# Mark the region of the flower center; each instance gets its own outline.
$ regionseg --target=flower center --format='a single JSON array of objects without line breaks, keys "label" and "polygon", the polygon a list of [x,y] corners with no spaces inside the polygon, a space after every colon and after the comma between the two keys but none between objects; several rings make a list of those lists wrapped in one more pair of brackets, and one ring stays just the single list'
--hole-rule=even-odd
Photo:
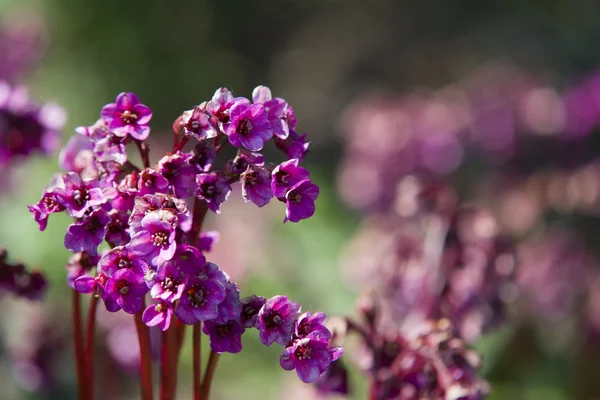
[{"label": "flower center", "polygon": [[295,191],[293,191],[288,194],[288,198],[289,202],[296,204],[300,202],[302,198],[302,195],[299,193]]},{"label": "flower center", "polygon": [[223,324],[225,325],[220,325],[216,326],[216,331],[217,335],[221,337],[225,337],[229,335],[231,331],[231,328],[229,324]]},{"label": "flower center", "polygon": [[122,122],[127,125],[131,124],[137,121],[138,117],[135,113],[130,112],[129,110],[124,110],[126,111],[123,111],[120,117]]},{"label": "flower center", "polygon": [[120,232],[124,229],[124,225],[122,221],[117,217],[116,217],[111,220],[111,221],[108,226],[108,228],[109,232],[114,233]]},{"label": "flower center", "polygon": [[161,286],[165,291],[174,292],[176,291],[178,284],[179,286],[180,281],[169,276],[168,276],[161,282]]},{"label": "flower center", "polygon": [[245,136],[249,134],[252,129],[253,129],[252,124],[249,120],[243,119],[238,124],[237,131],[240,135]]},{"label": "flower center", "polygon": [[45,196],[44,199],[43,203],[45,208],[49,210],[53,210],[57,208],[58,208],[58,204],[55,199],[56,198],[49,196]]},{"label": "flower center", "polygon": [[257,314],[258,310],[254,307],[250,305],[244,305],[242,309],[241,317],[243,321],[247,321],[254,317]]},{"label": "flower center", "polygon": [[159,303],[155,305],[154,310],[159,313],[161,313],[163,311],[164,307],[162,304],[163,303]]},{"label": "flower center", "polygon": [[311,331],[310,328],[310,324],[304,322],[300,324],[299,323],[298,329],[299,333],[304,336],[308,335]]},{"label": "flower center", "polygon": [[165,245],[168,241],[168,237],[169,235],[165,232],[157,232],[153,234],[152,233],[151,237],[154,246],[159,247],[161,247]]},{"label": "flower center", "polygon": [[73,193],[72,197],[76,204],[80,206],[83,206],[90,198],[88,191],[84,189],[75,189]]},{"label": "flower center", "polygon": [[271,312],[269,316],[265,319],[265,323],[267,328],[273,328],[278,326],[283,322],[283,318],[279,314],[275,312]]},{"label": "flower center", "polygon": [[130,268],[131,266],[130,260],[123,258],[119,258],[117,261],[117,268],[120,269],[126,268]]},{"label": "flower center", "polygon": [[284,185],[288,185],[290,181],[290,176],[287,172],[283,171],[278,171],[276,174],[276,180],[279,184]]},{"label": "flower center", "polygon": [[245,176],[245,181],[246,185],[251,186],[255,186],[253,185],[257,184],[258,178],[258,174],[257,172],[253,172],[248,174]]},{"label": "flower center", "polygon": [[305,346],[300,346],[295,350],[294,355],[298,360],[304,360],[309,359],[311,358],[311,354],[312,352],[310,348]]},{"label": "flower center", "polygon": [[142,178],[144,185],[148,188],[150,188],[154,186],[155,184],[155,177],[149,174],[147,174]]},{"label": "flower center", "polygon": [[85,226],[86,231],[91,232],[93,232],[97,230],[102,227],[101,223],[100,222],[96,216],[92,216],[87,222],[84,226]]},{"label": "flower center", "polygon": [[116,287],[120,294],[122,295],[126,295],[129,291],[129,283],[124,279],[122,279],[117,282]]},{"label": "flower center", "polygon": [[189,301],[192,306],[197,308],[198,307],[202,306],[204,304],[205,296],[204,290],[195,286],[194,286],[189,289],[188,290],[186,294],[187,294]]},{"label": "flower center", "polygon": [[205,183],[201,185],[201,190],[203,197],[208,198],[214,198],[217,192],[215,185],[212,183]]}]

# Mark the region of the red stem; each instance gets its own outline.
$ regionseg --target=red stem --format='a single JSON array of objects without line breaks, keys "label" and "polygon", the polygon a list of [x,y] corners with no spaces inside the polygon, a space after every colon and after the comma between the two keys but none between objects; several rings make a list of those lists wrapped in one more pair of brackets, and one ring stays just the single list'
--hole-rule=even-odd
[{"label": "red stem", "polygon": [[200,231],[206,215],[208,210],[206,202],[196,197],[194,199],[194,203],[192,227],[190,232],[191,238],[191,242],[193,246],[197,246],[199,239]]},{"label": "red stem", "polygon": [[201,381],[201,322],[197,322],[193,327],[193,380],[194,396],[194,400],[204,400]]},{"label": "red stem", "polygon": [[173,151],[174,153],[180,150],[182,150],[185,145],[189,141],[189,137],[185,136],[187,137],[184,137],[180,140],[179,141],[176,146],[175,145]]},{"label": "red stem", "polygon": [[72,309],[73,331],[75,354],[75,358],[77,381],[78,400],[87,400],[86,383],[86,378],[85,365],[83,336],[81,314],[80,293],[73,289],[72,296]]},{"label": "red stem", "polygon": [[176,325],[171,325],[167,331],[163,333],[162,363],[161,370],[162,374],[161,389],[161,399],[166,400],[175,400],[177,384],[177,365],[179,352],[178,347],[178,333]]},{"label": "red stem", "polygon": [[210,393],[211,385],[220,355],[212,351],[211,350],[209,357],[208,362],[205,373],[204,379],[202,383],[202,400],[208,400]]},{"label": "red stem", "polygon": [[141,141],[135,140],[135,143],[138,149],[143,162],[144,168],[148,168],[150,167],[149,154],[149,150],[148,146],[145,142]]},{"label": "red stem", "polygon": [[94,358],[95,336],[95,328],[96,314],[98,302],[98,297],[94,292],[90,300],[90,307],[88,312],[88,316],[86,333],[85,354],[85,358],[87,365],[87,386],[89,399],[93,400],[94,396]]},{"label": "red stem", "polygon": [[152,364],[150,342],[149,330],[142,320],[142,315],[143,311],[136,313],[134,317],[139,340],[140,354],[140,374],[141,396],[141,400],[153,400]]}]

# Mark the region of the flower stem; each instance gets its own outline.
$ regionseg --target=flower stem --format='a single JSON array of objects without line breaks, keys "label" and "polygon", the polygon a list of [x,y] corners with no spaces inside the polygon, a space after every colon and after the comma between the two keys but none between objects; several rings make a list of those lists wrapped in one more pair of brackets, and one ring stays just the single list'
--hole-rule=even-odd
[{"label": "flower stem", "polygon": [[96,314],[98,302],[98,297],[94,292],[90,300],[90,305],[88,313],[87,327],[86,332],[85,353],[87,380],[86,384],[88,392],[88,399],[93,400],[94,396],[94,358],[95,336],[95,328]]},{"label": "flower stem", "polygon": [[208,400],[210,393],[211,385],[220,355],[220,354],[211,351],[209,357],[208,362],[205,373],[204,379],[202,383],[202,400]]},{"label": "flower stem", "polygon": [[179,351],[178,346],[178,333],[177,328],[174,323],[167,331],[163,332],[162,356],[161,375],[161,400],[171,400],[175,399],[177,383],[177,363]]},{"label": "flower stem", "polygon": [[135,143],[138,149],[145,169],[150,167],[149,153],[149,149],[148,146],[145,142],[137,140],[135,140]]},{"label": "flower stem", "polygon": [[202,400],[204,399],[202,390],[201,379],[201,322],[197,322],[193,327],[193,380],[194,396],[194,400]]},{"label": "flower stem", "polygon": [[205,201],[195,197],[194,199],[194,203],[192,227],[190,232],[191,238],[191,242],[193,246],[197,246],[199,239],[200,231],[206,215],[208,210],[207,205]]},{"label": "flower stem", "polygon": [[81,315],[80,293],[73,289],[72,296],[72,308],[73,330],[75,353],[75,359],[77,379],[77,383],[78,399],[83,400],[87,400],[86,383],[86,379],[83,337]]},{"label": "flower stem", "polygon": [[142,320],[142,311],[137,312],[134,317],[139,340],[140,354],[140,374],[141,396],[141,400],[153,400],[152,364],[150,342],[149,330]]}]

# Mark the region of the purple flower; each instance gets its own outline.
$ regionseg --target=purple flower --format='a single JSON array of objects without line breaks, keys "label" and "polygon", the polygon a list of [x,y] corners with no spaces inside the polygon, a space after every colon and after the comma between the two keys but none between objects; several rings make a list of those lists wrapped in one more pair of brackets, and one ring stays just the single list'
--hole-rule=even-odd
[{"label": "purple flower", "polygon": [[238,286],[235,282],[231,281],[228,276],[225,274],[227,280],[225,284],[226,295],[223,301],[218,305],[218,316],[215,321],[219,323],[224,323],[228,321],[235,320],[239,321],[240,314],[242,309],[242,305],[240,301],[239,293],[240,293]]},{"label": "purple flower", "polygon": [[106,292],[124,311],[130,314],[134,314],[140,311],[143,307],[143,299],[148,290],[142,274],[137,274],[133,271],[127,268],[123,268],[115,272],[106,284]]},{"label": "purple flower", "polygon": [[196,193],[196,196],[201,199],[206,201],[208,208],[215,213],[220,213],[221,204],[226,201],[231,191],[231,187],[225,178],[216,172],[208,174],[204,173],[196,175],[196,182],[198,186]]},{"label": "purple flower", "polygon": [[44,154],[50,154],[59,146],[60,142],[59,132],[62,128],[65,120],[64,111],[56,105],[47,104],[41,107],[31,102],[25,88],[21,87],[12,88],[6,83],[0,80],[0,166],[8,166],[17,158],[29,155],[34,151],[38,151]]},{"label": "purple flower", "polygon": [[142,319],[145,324],[150,327],[154,326],[158,326],[162,331],[166,331],[170,325],[173,313],[173,305],[165,301],[159,299],[155,299],[155,303],[148,306],[144,311],[142,315]]},{"label": "purple flower", "polygon": [[110,220],[108,223],[106,232],[105,236],[105,240],[112,246],[119,246],[127,244],[130,240],[130,236],[128,232],[129,225],[128,223],[129,215],[124,211],[113,210],[109,214]]},{"label": "purple flower", "polygon": [[258,314],[260,310],[266,302],[266,298],[259,296],[253,295],[248,297],[247,297],[240,300],[242,307],[240,315],[240,320],[244,328],[256,327],[256,323],[258,318]]},{"label": "purple flower", "polygon": [[238,147],[242,146],[251,151],[258,151],[262,149],[265,142],[272,138],[273,131],[266,112],[263,105],[259,104],[251,105],[247,99],[242,99],[235,102],[230,111],[230,115],[231,121],[224,133],[228,136],[230,142],[233,146]]},{"label": "purple flower", "polygon": [[233,353],[239,353],[242,349],[241,335],[246,331],[237,321],[232,320],[222,324],[211,321],[205,321],[202,327],[202,331],[209,336],[211,350],[219,354],[226,352]]},{"label": "purple flower", "polygon": [[98,270],[109,277],[119,270],[124,269],[130,269],[137,275],[143,275],[148,268],[147,263],[137,255],[127,246],[119,246],[112,249],[102,256],[102,257],[98,263]]},{"label": "purple flower", "polygon": [[34,220],[39,224],[40,231],[44,231],[47,225],[48,216],[51,214],[64,211],[65,207],[58,202],[57,196],[54,192],[50,191],[45,191],[42,196],[41,200],[37,204],[29,206],[29,211],[33,213]]},{"label": "purple flower", "polygon": [[124,137],[118,136],[110,132],[107,136],[97,141],[94,146],[94,155],[96,156],[96,160],[100,162],[114,162],[121,165],[125,164],[127,160],[126,142],[128,138]]},{"label": "purple flower", "polygon": [[148,194],[163,193],[167,193],[169,184],[168,180],[160,173],[155,170],[150,168],[146,168],[139,173],[138,186],[138,196],[142,196]]},{"label": "purple flower", "polygon": [[296,120],[292,109],[282,98],[272,98],[271,92],[269,88],[265,86],[259,86],[254,89],[252,97],[255,104],[263,104],[268,114],[268,119],[272,126],[273,131],[276,136],[281,139],[287,139],[291,129],[295,128]]},{"label": "purple flower", "polygon": [[310,147],[310,142],[306,141],[307,133],[300,136],[295,132],[291,130],[288,137],[284,140],[280,139],[277,136],[275,139],[275,143],[276,147],[285,153],[289,159],[293,159],[293,158],[301,160],[303,159],[308,151],[309,145]]},{"label": "purple flower", "polygon": [[78,278],[85,275],[89,276],[92,269],[96,268],[100,259],[99,255],[91,255],[84,251],[85,252],[74,253],[70,258],[66,266],[67,274],[67,282],[70,287],[74,289],[74,281]]},{"label": "purple flower", "polygon": [[298,376],[304,383],[313,383],[317,381],[321,375],[329,366],[334,361],[340,358],[343,353],[343,349],[339,347],[328,348],[328,341],[324,341],[310,334],[308,337],[294,341],[291,346],[287,347],[283,352],[280,358],[280,364],[282,368],[289,371],[295,369]]},{"label": "purple flower", "polygon": [[344,395],[349,395],[348,372],[340,359],[334,361],[321,376],[315,385],[319,393],[324,394],[338,393]]},{"label": "purple flower", "polygon": [[290,342],[294,329],[294,324],[302,306],[295,302],[291,301],[285,296],[275,296],[267,300],[259,312],[256,326],[259,331],[259,336],[261,341],[264,345],[269,346],[274,342],[284,346]]},{"label": "purple flower", "polygon": [[116,193],[110,204],[113,209],[125,211],[132,210],[138,190],[139,173],[138,171],[134,171],[124,176],[119,183],[113,182],[113,185]]},{"label": "purple flower", "polygon": [[80,222],[72,224],[68,227],[64,240],[65,248],[73,252],[85,251],[92,255],[96,255],[98,246],[101,244],[105,236],[106,228],[110,218],[104,210],[100,209],[94,211]]},{"label": "purple flower", "polygon": [[108,125],[111,132],[118,136],[123,137],[130,136],[135,139],[141,141],[146,139],[150,132],[150,128],[148,124],[152,117],[152,112],[148,107],[140,103],[139,98],[133,93],[127,93],[123,92],[118,95],[115,103],[110,103],[103,107],[101,114],[102,118]]},{"label": "purple flower", "polygon": [[249,165],[247,170],[241,175],[242,191],[242,195],[245,201],[247,202],[251,201],[259,207],[262,207],[269,203],[270,199],[274,196],[271,187],[271,173],[266,169],[252,165]]},{"label": "purple flower", "polygon": [[190,165],[194,166],[197,173],[203,172],[207,172],[211,169],[213,161],[216,157],[216,150],[214,146],[208,141],[202,141],[195,146],[192,151],[192,156],[189,161]]},{"label": "purple flower", "polygon": [[309,312],[304,312],[298,319],[295,324],[295,335],[299,338],[304,338],[309,336],[329,341],[332,336],[330,330],[324,326],[326,319],[326,315],[322,312],[318,312],[313,315]]},{"label": "purple flower", "polygon": [[259,166],[264,166],[264,156],[259,153],[245,151],[244,149],[239,149],[237,154],[235,158],[227,163],[226,168],[227,173],[235,176],[240,175],[247,170],[250,165]]},{"label": "purple flower", "polygon": [[206,111],[206,102],[201,105],[197,106],[192,110],[186,111],[183,114],[181,122],[185,134],[194,138],[199,141],[216,137],[218,132],[211,120],[210,116]]},{"label": "purple flower", "polygon": [[67,172],[74,172],[83,177],[89,179],[93,178],[97,176],[97,172],[95,163],[93,150],[94,146],[89,140],[89,139],[79,135],[74,135],[69,140],[65,146],[61,151],[59,155],[59,165],[61,169]]},{"label": "purple flower", "polygon": [[152,195],[147,195],[135,198],[135,205],[130,216],[129,223],[132,232],[140,231],[142,219],[149,213],[153,211],[159,211],[162,219],[172,222],[173,224],[177,223],[180,229],[184,231],[189,231],[191,227],[192,217],[190,214],[185,201],[166,194],[158,193]]},{"label": "purple flower", "polygon": [[201,232],[197,247],[202,252],[210,252],[214,244],[218,241],[219,237],[219,231],[209,231],[207,232]]},{"label": "purple flower", "polygon": [[286,215],[284,222],[288,221],[295,222],[311,217],[315,211],[315,201],[319,194],[319,187],[311,182],[310,180],[305,180],[298,183],[286,193]]},{"label": "purple flower", "polygon": [[215,92],[212,98],[206,105],[206,111],[212,115],[217,119],[221,131],[224,131],[228,125],[230,121],[230,109],[234,103],[234,96],[228,89],[224,88],[218,88]]},{"label": "purple flower", "polygon": [[146,258],[147,261],[154,266],[158,266],[161,262],[172,259],[176,249],[175,234],[175,229],[171,223],[162,219],[159,212],[151,212],[142,219],[140,230],[133,235],[130,242],[131,249],[135,254]]},{"label": "purple flower", "polygon": [[293,159],[282,163],[273,169],[271,176],[271,186],[274,196],[281,198],[285,197],[287,191],[298,183],[309,178],[309,172],[304,168],[298,166],[299,160],[297,159]]},{"label": "purple flower", "polygon": [[74,281],[74,289],[81,293],[88,294],[94,293],[98,289],[100,292],[100,296],[104,302],[106,310],[110,312],[116,312],[121,309],[120,305],[106,292],[105,288],[109,279],[104,273],[99,273],[94,277],[87,275],[81,276]]},{"label": "purple flower", "polygon": [[221,282],[209,279],[203,279],[199,277],[189,277],[188,279],[178,306],[175,312],[177,316],[183,323],[192,325],[199,321],[205,321],[215,319],[218,315],[217,306],[225,299],[225,287]]},{"label": "purple flower", "polygon": [[100,205],[103,201],[102,191],[98,186],[98,180],[82,180],[80,176],[75,173],[71,172],[63,175],[64,187],[59,187],[55,189],[56,199],[67,211],[72,216],[78,218],[82,218],[87,210],[89,206]]},{"label": "purple flower", "polygon": [[185,276],[173,262],[167,261],[160,266],[153,277],[151,289],[151,295],[153,299],[160,299],[172,303],[180,298],[181,298],[186,282]]},{"label": "purple flower", "polygon": [[173,190],[173,192],[176,197],[183,198],[192,196],[194,192],[196,172],[194,167],[190,163],[192,155],[179,151],[174,154],[165,156],[158,162],[157,167],[158,171],[168,180],[170,186]]},{"label": "purple flower", "polygon": [[179,244],[176,253],[172,259],[171,262],[179,268],[183,272],[188,275],[196,275],[204,271],[205,268],[206,260],[200,250],[190,245],[184,244]]}]

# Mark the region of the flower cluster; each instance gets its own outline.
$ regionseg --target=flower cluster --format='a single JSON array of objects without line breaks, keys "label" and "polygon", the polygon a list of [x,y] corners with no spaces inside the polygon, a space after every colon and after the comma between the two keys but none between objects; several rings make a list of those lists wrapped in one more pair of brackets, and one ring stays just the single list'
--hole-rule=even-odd
[{"label": "flower cluster", "polygon": [[15,264],[8,261],[8,255],[6,249],[0,248],[0,293],[6,291],[15,295],[27,298],[33,300],[37,300],[42,298],[47,288],[47,283],[46,279],[42,273],[38,271],[29,271],[24,264],[17,263]]},{"label": "flower cluster", "polygon": [[[420,90],[402,95],[374,93],[362,96],[349,106],[343,114],[340,123],[346,146],[345,153],[339,172],[339,187],[343,198],[350,206],[360,209],[379,209],[388,207],[392,201],[397,181],[408,174],[423,171],[437,175],[448,175],[470,160],[474,152],[493,165],[517,159],[527,164],[534,156],[537,162],[543,158],[575,161],[564,152],[564,147],[586,138],[600,125],[600,108],[595,100],[600,90],[600,73],[595,73],[561,93],[557,88],[543,84],[539,78],[514,65],[503,63],[494,63],[465,78],[436,90]],[[582,157],[579,152],[572,156],[576,159]],[[548,151],[540,152],[540,144]]]},{"label": "flower cluster", "polygon": [[349,246],[346,266],[350,272],[358,274],[355,279],[362,283],[368,282],[378,290],[372,291],[380,310],[378,324],[384,326],[393,326],[404,322],[409,324],[416,319],[445,318],[449,320],[459,336],[470,342],[479,338],[485,331],[503,321],[507,302],[512,299],[516,267],[515,252],[511,241],[500,233],[496,220],[488,211],[474,206],[458,206],[452,188],[436,183],[426,183],[410,176],[399,185],[397,195],[404,214],[393,213],[371,218]]},{"label": "flower cluster", "polygon": [[[101,297],[108,311],[138,314],[147,326],[158,326],[165,332],[177,321],[189,325],[201,324],[203,332],[209,336],[211,349],[216,353],[236,353],[242,350],[241,336],[249,327],[258,329],[261,341],[268,346],[275,342],[286,347],[280,362],[285,370],[295,369],[303,382],[314,382],[342,353],[342,348],[329,346],[330,332],[322,325],[326,316],[322,313],[300,315],[300,305],[280,295],[267,300],[256,296],[241,298],[238,286],[227,273],[206,259],[215,237],[214,233],[201,231],[201,226],[208,211],[219,214],[235,183],[240,182],[244,200],[263,208],[274,197],[287,205],[284,221],[296,222],[313,216],[319,190],[300,163],[308,148],[308,142],[295,132],[296,122],[292,108],[282,98],[273,98],[268,87],[260,86],[254,90],[252,100],[234,96],[229,90],[222,88],[216,91],[213,98],[182,114],[174,124],[174,149],[151,166],[148,145],[152,112],[134,93],[120,93],[115,102],[103,107],[100,119],[92,125],[78,128],[60,155],[60,166],[64,170],[43,193],[39,202],[29,207],[41,230],[45,230],[50,214],[64,211],[75,220],[67,229],[63,245],[74,254],[67,267],[69,283],[76,291]],[[268,163],[260,152],[271,138],[288,159],[278,165]],[[143,164],[137,167],[130,159],[126,149],[131,143],[138,148]],[[226,146],[236,149],[235,157],[220,163],[217,156]],[[148,293],[153,304],[145,305]]]},{"label": "flower cluster", "polygon": [[21,86],[12,87],[7,83],[0,80],[0,170],[4,171],[14,163],[16,159],[26,157],[33,153],[38,152],[49,156],[58,146],[60,138],[59,133],[65,122],[64,113],[61,108],[53,104],[47,104],[40,106],[31,101],[25,88]]},{"label": "flower cluster", "polygon": [[366,348],[365,353],[369,361],[365,365],[368,374],[372,377],[373,383],[370,390],[370,399],[393,399],[414,400],[421,399],[444,400],[448,399],[475,400],[483,399],[489,391],[489,383],[477,377],[477,371],[480,365],[480,357],[476,352],[466,347],[463,341],[453,335],[450,322],[443,319],[436,321],[426,321],[411,334],[383,334],[378,331],[356,325],[349,326],[350,331],[357,330],[361,334]]}]

